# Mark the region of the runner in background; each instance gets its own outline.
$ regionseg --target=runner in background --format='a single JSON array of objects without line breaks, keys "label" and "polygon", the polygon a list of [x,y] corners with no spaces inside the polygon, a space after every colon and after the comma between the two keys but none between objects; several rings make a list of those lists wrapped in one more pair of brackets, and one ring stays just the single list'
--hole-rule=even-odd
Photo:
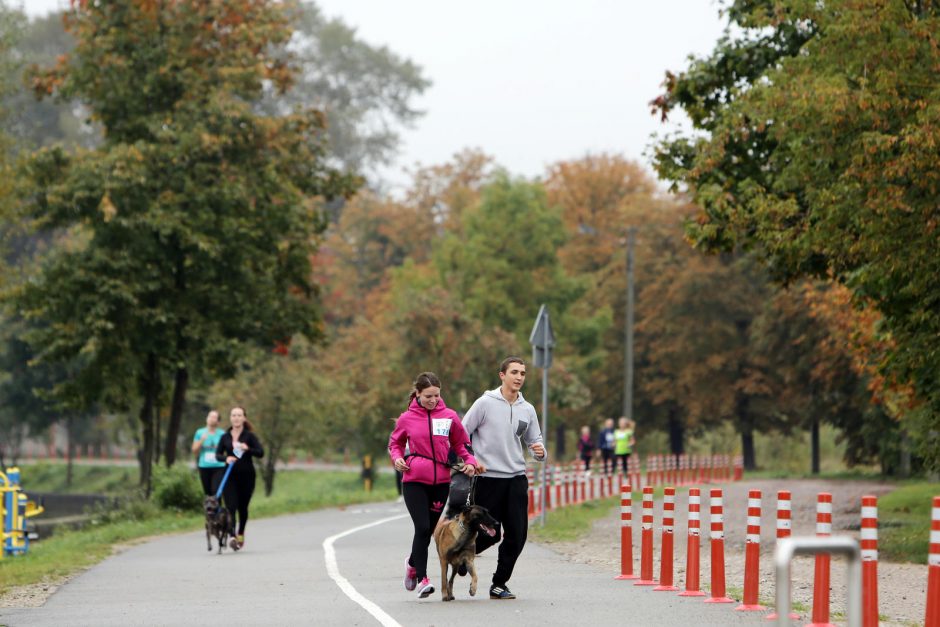
[{"label": "runner in background", "polygon": [[191,449],[196,456],[197,467],[205,496],[215,495],[226,464],[216,459],[216,451],[220,440],[224,432],[219,426],[219,413],[215,410],[210,410],[206,418],[206,427],[198,429],[195,433]]},{"label": "runner in background", "polygon": [[615,450],[615,454],[617,458],[622,464],[622,469],[624,474],[629,473],[628,466],[629,458],[632,453],[632,449],[635,444],[634,430],[633,428],[635,423],[630,419],[626,417],[619,418],[618,429],[614,430]]}]

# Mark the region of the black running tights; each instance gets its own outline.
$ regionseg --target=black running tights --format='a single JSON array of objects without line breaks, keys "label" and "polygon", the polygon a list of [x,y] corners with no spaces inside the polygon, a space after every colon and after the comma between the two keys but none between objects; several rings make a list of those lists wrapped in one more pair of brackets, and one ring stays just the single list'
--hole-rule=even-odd
[{"label": "black running tights", "polygon": [[402,489],[405,504],[412,519],[414,527],[414,533],[411,554],[409,562],[417,571],[417,578],[419,582],[427,576],[428,549],[433,531],[439,520],[448,497],[449,483],[444,483],[433,485],[411,482],[403,482]]}]

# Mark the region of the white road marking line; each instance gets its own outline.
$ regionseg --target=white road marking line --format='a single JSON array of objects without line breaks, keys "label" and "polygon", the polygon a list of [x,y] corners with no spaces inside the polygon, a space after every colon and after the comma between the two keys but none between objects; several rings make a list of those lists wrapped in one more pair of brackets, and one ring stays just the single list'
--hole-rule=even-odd
[{"label": "white road marking line", "polygon": [[368,528],[406,517],[409,514],[401,514],[389,517],[363,525],[349,529],[341,533],[329,537],[323,541],[324,557],[328,574],[337,584],[342,591],[353,601],[362,607],[385,627],[403,627],[377,605],[359,593],[349,581],[339,573],[335,550],[333,545],[336,540]]}]

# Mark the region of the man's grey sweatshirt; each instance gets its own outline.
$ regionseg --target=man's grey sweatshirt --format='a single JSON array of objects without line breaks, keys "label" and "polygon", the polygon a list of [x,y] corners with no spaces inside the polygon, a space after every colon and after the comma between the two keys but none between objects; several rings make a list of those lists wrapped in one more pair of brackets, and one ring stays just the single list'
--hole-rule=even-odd
[{"label": "man's grey sweatshirt", "polygon": [[[543,440],[535,408],[519,394],[515,402],[510,404],[498,388],[486,392],[474,402],[463,418],[462,423],[471,439],[474,457],[486,467],[485,477],[504,478],[525,474],[526,470],[523,442],[526,448]],[[542,462],[544,457],[534,459]]]}]

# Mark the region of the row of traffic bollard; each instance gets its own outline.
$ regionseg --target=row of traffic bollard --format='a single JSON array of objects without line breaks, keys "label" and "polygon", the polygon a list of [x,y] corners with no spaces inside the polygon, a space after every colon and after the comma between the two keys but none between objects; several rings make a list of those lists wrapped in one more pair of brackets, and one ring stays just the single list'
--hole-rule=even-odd
[{"label": "row of traffic bollard", "polygon": [[[615,579],[633,579],[636,586],[654,586],[653,591],[678,591],[673,582],[673,558],[675,487],[664,487],[659,581],[653,580],[653,487],[643,487],[640,550],[640,572],[638,577],[633,570],[632,539],[632,486],[624,482],[621,486],[621,572]],[[690,488],[688,494],[688,535],[685,588],[678,595],[685,597],[707,597],[705,603],[734,603],[726,596],[725,583],[723,491],[719,488],[710,489],[710,597],[700,589],[700,560],[701,500],[699,488]],[[878,626],[877,553],[877,497],[865,495],[862,499],[860,540],[862,563],[862,626],[867,627]],[[763,611],[768,609],[759,604],[761,497],[761,490],[749,490],[745,550],[745,567],[742,603],[736,607],[736,611]],[[940,627],[940,497],[934,497],[931,522],[926,618],[925,627]],[[812,620],[808,627],[824,627],[829,625],[830,554],[820,553],[815,556]],[[776,539],[788,538],[791,533],[791,495],[789,491],[778,491],[777,500]],[[832,494],[820,493],[817,498],[816,535],[823,538],[831,535],[832,513]],[[777,619],[774,612],[767,619]]]}]

